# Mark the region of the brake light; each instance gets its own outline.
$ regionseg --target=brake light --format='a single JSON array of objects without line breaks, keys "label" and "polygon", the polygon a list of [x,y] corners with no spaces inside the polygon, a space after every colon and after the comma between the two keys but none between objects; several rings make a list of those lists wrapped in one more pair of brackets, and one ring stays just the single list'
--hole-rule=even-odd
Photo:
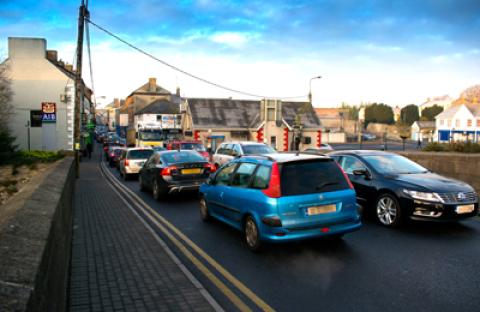
[{"label": "brake light", "polygon": [[267,196],[273,198],[277,198],[281,197],[281,184],[279,170],[278,165],[275,161],[272,166],[271,171],[270,180],[268,188],[261,191]]},{"label": "brake light", "polygon": [[341,171],[348,184],[350,188],[350,189],[354,189],[354,187],[350,180],[348,176],[345,172],[337,162],[335,162],[338,167]]},{"label": "brake light", "polygon": [[125,159],[125,166],[129,166],[129,160],[127,159]]},{"label": "brake light", "polygon": [[171,176],[172,172],[177,170],[177,167],[175,166],[168,166],[170,167],[163,168],[161,172],[160,173],[161,176]]},{"label": "brake light", "polygon": [[212,164],[208,163],[204,165],[204,166],[205,169],[209,169],[210,171],[210,173],[214,173],[216,170],[216,166]]},{"label": "brake light", "polygon": [[106,152],[108,150],[108,146],[106,146],[102,149]]}]

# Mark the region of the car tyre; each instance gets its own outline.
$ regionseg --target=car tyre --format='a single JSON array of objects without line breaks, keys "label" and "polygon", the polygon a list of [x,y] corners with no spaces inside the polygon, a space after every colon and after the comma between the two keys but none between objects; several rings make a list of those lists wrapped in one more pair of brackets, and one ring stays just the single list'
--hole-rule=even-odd
[{"label": "car tyre", "polygon": [[203,196],[202,198],[201,196],[199,206],[200,204],[200,213],[201,219],[202,221],[207,222],[211,220],[211,218],[206,201],[205,200]]},{"label": "car tyre", "polygon": [[260,235],[257,224],[252,216],[247,216],[245,221],[244,228],[244,239],[247,246],[251,251],[255,252],[259,252],[261,248],[261,244]]},{"label": "car tyre", "polygon": [[158,201],[165,197],[165,195],[166,195],[164,191],[162,191],[159,185],[157,180],[154,180],[153,186],[153,190],[152,191],[154,199]]},{"label": "car tyre", "polygon": [[125,172],[123,172],[122,175],[123,180],[126,181],[127,181],[129,177],[127,173]]},{"label": "car tyre", "polygon": [[376,202],[375,209],[375,214],[378,221],[381,225],[388,227],[397,227],[401,225],[403,217],[402,210],[399,202],[395,196],[388,193],[384,193],[379,196]]},{"label": "car tyre", "polygon": [[141,175],[140,174],[138,178],[140,191],[145,192],[146,190],[146,188],[143,182]]}]

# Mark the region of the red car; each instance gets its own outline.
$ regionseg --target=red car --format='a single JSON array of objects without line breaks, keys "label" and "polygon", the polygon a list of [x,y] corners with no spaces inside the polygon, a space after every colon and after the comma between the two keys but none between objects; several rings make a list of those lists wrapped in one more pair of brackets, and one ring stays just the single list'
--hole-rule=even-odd
[{"label": "red car", "polygon": [[200,141],[195,141],[193,140],[189,141],[185,140],[185,141],[178,140],[176,141],[171,141],[166,144],[166,149],[169,150],[193,150],[197,152],[201,155],[208,160],[209,160],[210,156],[205,147]]}]

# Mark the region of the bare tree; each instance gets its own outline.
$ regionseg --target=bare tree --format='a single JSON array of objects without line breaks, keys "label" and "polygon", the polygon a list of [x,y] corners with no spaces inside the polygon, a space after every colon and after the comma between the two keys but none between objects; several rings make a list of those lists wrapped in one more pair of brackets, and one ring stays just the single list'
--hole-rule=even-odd
[{"label": "bare tree", "polygon": [[11,136],[11,132],[9,128],[9,122],[13,113],[13,109],[12,102],[13,93],[11,87],[11,82],[8,76],[8,65],[7,61],[0,64],[0,163],[6,160],[8,156],[15,152],[16,146],[13,144],[15,139]]}]

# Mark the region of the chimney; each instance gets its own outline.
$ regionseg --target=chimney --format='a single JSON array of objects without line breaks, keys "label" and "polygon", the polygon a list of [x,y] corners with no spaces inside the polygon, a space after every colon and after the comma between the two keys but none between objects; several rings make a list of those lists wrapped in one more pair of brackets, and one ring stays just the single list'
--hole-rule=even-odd
[{"label": "chimney", "polygon": [[114,98],[114,108],[119,108],[120,106],[120,100],[118,98]]},{"label": "chimney", "polygon": [[179,98],[180,96],[180,87],[177,87],[176,90],[176,94]]},{"label": "chimney", "polygon": [[156,92],[156,78],[149,78],[149,92]]},{"label": "chimney", "polygon": [[57,61],[58,54],[57,51],[53,50],[48,50],[46,51],[47,55],[47,59],[51,61],[56,63]]}]

